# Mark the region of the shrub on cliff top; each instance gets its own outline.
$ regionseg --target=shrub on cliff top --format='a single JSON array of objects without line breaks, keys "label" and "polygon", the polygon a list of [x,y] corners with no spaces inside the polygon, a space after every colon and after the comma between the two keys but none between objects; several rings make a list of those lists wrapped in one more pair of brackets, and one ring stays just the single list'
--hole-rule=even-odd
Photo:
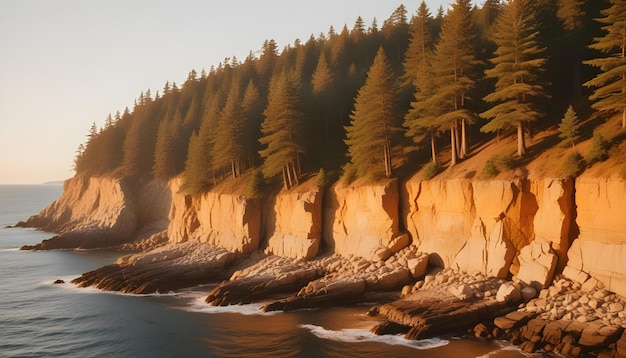
[{"label": "shrub on cliff top", "polygon": [[258,198],[262,195],[263,191],[263,187],[265,183],[265,180],[263,175],[261,169],[255,169],[253,172],[246,189],[246,196],[250,198]]},{"label": "shrub on cliff top", "polygon": [[584,169],[585,165],[583,158],[580,153],[576,152],[567,156],[563,162],[561,166],[561,175],[565,177],[575,177],[581,174]]},{"label": "shrub on cliff top", "polygon": [[481,174],[484,178],[489,179],[494,177],[498,175],[500,172],[495,163],[495,160],[492,158],[486,162],[481,173]]},{"label": "shrub on cliff top", "polygon": [[608,150],[610,146],[609,142],[605,139],[603,135],[599,133],[595,133],[592,138],[590,146],[587,153],[585,157],[586,162],[590,165],[600,161],[605,161],[608,157]]},{"label": "shrub on cliff top", "polygon": [[441,167],[436,163],[431,161],[423,167],[422,172],[424,179],[429,180],[433,178],[435,176],[441,171]]},{"label": "shrub on cliff top", "polygon": [[329,180],[328,176],[323,168],[320,168],[320,169],[317,174],[315,180],[316,186],[321,189],[324,189],[328,184]]}]

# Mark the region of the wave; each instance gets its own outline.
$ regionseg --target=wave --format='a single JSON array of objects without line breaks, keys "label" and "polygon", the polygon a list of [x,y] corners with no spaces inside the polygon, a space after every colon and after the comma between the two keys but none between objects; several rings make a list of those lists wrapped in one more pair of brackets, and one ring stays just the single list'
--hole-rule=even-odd
[{"label": "wave", "polygon": [[240,305],[216,306],[212,306],[205,302],[207,292],[190,291],[178,293],[180,297],[183,298],[191,299],[190,303],[181,309],[189,312],[193,312],[213,314],[228,313],[233,313],[245,315],[255,315],[272,316],[282,313],[280,312],[264,312],[260,309],[267,303],[263,302]]},{"label": "wave", "polygon": [[2,248],[4,249],[0,249],[0,252],[18,252],[23,251],[19,249],[21,248]]},{"label": "wave", "polygon": [[329,330],[319,326],[308,324],[298,326],[309,330],[316,336],[320,338],[349,343],[370,342],[383,343],[391,345],[399,345],[421,350],[431,349],[447,345],[449,341],[439,338],[435,338],[420,340],[409,340],[397,335],[388,335],[380,336],[373,333],[366,329],[343,329],[339,331]]},{"label": "wave", "polygon": [[516,353],[516,354],[528,357],[544,357],[545,355],[539,352],[537,353],[529,353],[521,351],[518,346],[510,344],[508,341],[493,341],[500,346],[500,348],[489,353],[476,357],[479,358],[504,357],[510,356],[512,351]]}]

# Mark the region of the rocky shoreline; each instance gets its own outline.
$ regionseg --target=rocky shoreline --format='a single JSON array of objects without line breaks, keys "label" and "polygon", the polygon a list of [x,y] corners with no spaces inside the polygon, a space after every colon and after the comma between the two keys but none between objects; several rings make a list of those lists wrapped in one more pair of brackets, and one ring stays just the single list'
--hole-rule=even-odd
[{"label": "rocky shoreline", "polygon": [[369,313],[384,322],[371,329],[377,334],[404,334],[407,339],[420,339],[453,332],[475,335],[481,339],[507,339],[528,351],[554,352],[566,356],[624,357],[626,274],[626,201],[626,182],[618,178],[581,178],[575,179],[524,179],[481,181],[468,179],[387,181],[372,184],[345,186],[338,182],[323,191],[310,181],[293,190],[255,199],[215,190],[191,197],[181,189],[181,179],[140,183],[127,179],[103,178],[73,178],[67,182],[62,198],[22,225],[57,231],[59,236],[32,249],[117,247],[142,251],[119,259],[116,263],[87,273],[73,281],[76,285],[139,294],[171,291],[208,283],[218,285],[205,297],[208,305],[226,305],[263,302],[265,311],[283,311],[368,302],[380,303]]}]

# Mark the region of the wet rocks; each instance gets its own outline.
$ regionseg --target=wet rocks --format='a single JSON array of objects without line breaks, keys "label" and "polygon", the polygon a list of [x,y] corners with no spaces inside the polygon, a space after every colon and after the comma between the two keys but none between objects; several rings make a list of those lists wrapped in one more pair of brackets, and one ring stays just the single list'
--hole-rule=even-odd
[{"label": "wet rocks", "polygon": [[217,281],[229,276],[232,272],[230,266],[239,256],[224,249],[195,242],[189,242],[181,244],[170,244],[145,253],[125,256],[119,259],[116,263],[85,273],[71,282],[81,287],[91,286],[104,290],[138,294],[143,294],[169,291],[213,281]]},{"label": "wet rocks", "polygon": [[379,313],[387,318],[387,322],[372,328],[372,332],[379,334],[385,331],[389,321],[399,327],[407,327],[403,332],[406,339],[422,339],[431,337],[441,333],[465,329],[473,326],[482,321],[486,321],[513,311],[519,303],[519,287],[512,290],[517,292],[517,296],[510,296],[509,301],[496,299],[498,290],[506,283],[503,279],[489,278],[479,273],[471,275],[452,269],[445,269],[425,276],[424,281],[417,283],[411,293],[399,300],[383,305],[379,308]]}]

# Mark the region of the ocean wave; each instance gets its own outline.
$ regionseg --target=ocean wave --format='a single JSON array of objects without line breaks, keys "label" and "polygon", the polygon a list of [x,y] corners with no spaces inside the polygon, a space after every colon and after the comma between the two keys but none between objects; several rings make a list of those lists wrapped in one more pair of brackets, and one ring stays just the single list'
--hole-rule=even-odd
[{"label": "ocean wave", "polygon": [[0,249],[0,252],[16,252],[23,251],[19,249],[21,248],[2,248],[4,249]]},{"label": "ocean wave", "polygon": [[514,352],[521,355],[528,357],[542,357],[545,355],[542,353],[529,353],[521,351],[518,346],[510,344],[508,341],[493,341],[501,347],[496,350],[483,355],[476,357],[478,358],[482,358],[503,357],[510,356],[510,352]]},{"label": "ocean wave", "polygon": [[267,303],[263,302],[240,305],[216,306],[212,306],[206,303],[205,300],[207,293],[205,292],[196,292],[186,291],[188,292],[179,293],[180,298],[192,298],[189,304],[181,309],[186,311],[212,314],[227,313],[235,313],[245,315],[257,315],[270,316],[280,314],[280,312],[264,312],[260,309]]},{"label": "ocean wave", "polygon": [[299,325],[299,327],[310,330],[314,335],[320,338],[349,343],[368,342],[372,342],[383,343],[391,345],[399,345],[421,350],[425,350],[440,347],[447,345],[449,341],[439,338],[435,338],[420,340],[409,340],[397,335],[388,335],[380,336],[373,333],[366,329],[343,329],[339,331],[332,330],[328,330],[320,326],[308,324]]}]

